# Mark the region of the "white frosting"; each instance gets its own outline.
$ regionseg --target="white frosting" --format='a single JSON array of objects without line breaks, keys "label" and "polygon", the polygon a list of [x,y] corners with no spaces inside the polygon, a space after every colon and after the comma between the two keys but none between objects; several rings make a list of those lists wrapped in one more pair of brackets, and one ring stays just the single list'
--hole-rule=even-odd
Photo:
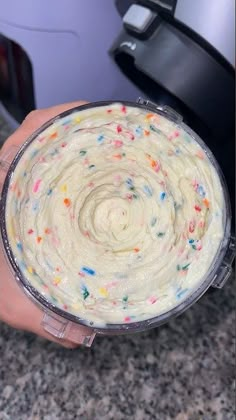
[{"label": "white frosting", "polygon": [[99,107],[72,114],[57,121],[37,137],[26,149],[13,174],[7,200],[7,229],[10,245],[22,272],[28,281],[51,303],[95,325],[135,322],[154,317],[175,307],[195,290],[203,280],[216,254],[223,236],[223,218],[224,206],[222,189],[217,172],[199,144],[176,124],[157,114],[151,114],[142,109],[115,104],[109,107]]}]

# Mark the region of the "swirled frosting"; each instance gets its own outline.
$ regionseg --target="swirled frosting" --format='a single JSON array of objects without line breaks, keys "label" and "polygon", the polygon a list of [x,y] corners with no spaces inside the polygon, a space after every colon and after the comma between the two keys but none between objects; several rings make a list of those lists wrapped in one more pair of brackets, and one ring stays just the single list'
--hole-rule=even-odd
[{"label": "swirled frosting", "polygon": [[223,236],[223,220],[224,204],[222,188],[217,172],[203,149],[192,136],[175,123],[160,115],[135,107],[114,104],[75,112],[56,121],[46,129],[26,148],[13,173],[7,197],[6,215],[7,231],[11,248],[21,272],[30,284],[52,304],[95,325],[136,322],[157,316],[175,307],[192,293],[202,282],[214,259]]}]

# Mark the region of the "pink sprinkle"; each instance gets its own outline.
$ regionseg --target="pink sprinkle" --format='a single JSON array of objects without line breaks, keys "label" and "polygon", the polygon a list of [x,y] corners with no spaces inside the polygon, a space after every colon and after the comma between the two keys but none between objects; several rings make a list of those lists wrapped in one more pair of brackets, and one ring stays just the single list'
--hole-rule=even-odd
[{"label": "pink sprinkle", "polygon": [[122,132],[122,128],[121,125],[117,125],[117,133],[118,133]]},{"label": "pink sprinkle", "polygon": [[148,300],[148,301],[150,304],[154,304],[157,300],[157,298],[153,296],[151,296]]},{"label": "pink sprinkle", "polygon": [[36,193],[38,191],[40,184],[42,180],[40,179],[38,179],[35,183],[33,187],[33,192]]},{"label": "pink sprinkle", "polygon": [[113,143],[115,147],[115,148],[119,148],[123,146],[123,141],[119,140],[114,140]]},{"label": "pink sprinkle", "polygon": [[205,222],[204,221],[200,221],[199,223],[199,227],[202,228],[205,226]]},{"label": "pink sprinkle", "polygon": [[194,232],[195,228],[195,222],[194,221],[190,221],[189,226],[189,232],[192,233]]},{"label": "pink sprinkle", "polygon": [[80,275],[78,276],[85,277],[85,274],[81,272],[77,273]]},{"label": "pink sprinkle", "polygon": [[65,143],[64,141],[61,145],[62,148],[66,147],[67,145],[66,141]]},{"label": "pink sprinkle", "polygon": [[130,322],[131,320],[131,318],[127,316],[127,317],[124,318],[124,322]]},{"label": "pink sprinkle", "polygon": [[32,234],[34,232],[33,229],[29,229],[28,232],[28,234]]},{"label": "pink sprinkle", "polygon": [[94,185],[94,183],[93,182],[89,182],[88,184],[89,185],[87,186],[92,188]]},{"label": "pink sprinkle", "polygon": [[126,106],[123,105],[121,108],[121,111],[124,113],[126,113]]},{"label": "pink sprinkle", "polygon": [[112,111],[112,109],[108,109],[107,112],[107,113],[111,113]]},{"label": "pink sprinkle", "polygon": [[131,194],[127,194],[126,197],[128,200],[128,201],[132,201],[133,197]]}]

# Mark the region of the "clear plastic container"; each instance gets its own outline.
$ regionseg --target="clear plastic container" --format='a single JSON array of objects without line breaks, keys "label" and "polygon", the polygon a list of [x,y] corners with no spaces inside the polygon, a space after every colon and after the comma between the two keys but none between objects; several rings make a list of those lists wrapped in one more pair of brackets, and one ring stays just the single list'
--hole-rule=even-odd
[{"label": "clear plastic container", "polygon": [[162,314],[147,320],[125,324],[108,324],[102,328],[98,328],[88,327],[88,323],[84,320],[58,308],[43,297],[27,280],[22,274],[16,262],[7,237],[6,220],[6,203],[8,190],[11,177],[14,172],[16,166],[28,145],[33,142],[36,137],[55,122],[64,117],[72,114],[81,110],[107,105],[111,105],[117,101],[112,101],[93,103],[84,105],[65,112],[52,119],[29,137],[19,150],[14,147],[10,148],[1,158],[0,163],[0,183],[1,199],[0,204],[1,230],[2,246],[8,262],[16,280],[25,292],[42,310],[42,325],[45,330],[54,336],[72,341],[90,347],[96,334],[112,335],[117,334],[131,333],[145,330],[156,327],[168,321],[172,318],[182,313],[198,300],[206,291],[210,286],[221,288],[225,283],[231,274],[232,270],[232,265],[235,255],[235,239],[231,235],[231,213],[229,196],[226,184],[220,168],[211,152],[198,135],[194,132],[183,122],[183,118],[171,108],[167,106],[159,106],[148,101],[140,98],[137,103],[122,101],[123,105],[139,107],[158,114],[177,124],[199,143],[206,153],[217,172],[220,179],[223,191],[225,204],[225,210],[223,215],[224,235],[216,255],[208,271],[202,280],[198,288],[177,306],[170,310]]}]

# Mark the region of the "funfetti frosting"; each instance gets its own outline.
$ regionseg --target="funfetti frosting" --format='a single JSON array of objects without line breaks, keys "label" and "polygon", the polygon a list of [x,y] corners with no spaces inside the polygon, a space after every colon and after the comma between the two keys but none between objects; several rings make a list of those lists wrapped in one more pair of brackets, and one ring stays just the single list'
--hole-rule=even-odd
[{"label": "funfetti frosting", "polygon": [[218,174],[201,146],[180,127],[163,116],[135,107],[114,104],[75,112],[60,119],[41,133],[25,150],[12,176],[7,197],[6,216],[7,230],[10,246],[20,270],[29,283],[50,303],[97,326],[103,326],[107,324],[136,322],[157,316],[175,307],[196,290],[211,266],[223,236],[224,226],[223,220],[224,208],[223,192]]}]

